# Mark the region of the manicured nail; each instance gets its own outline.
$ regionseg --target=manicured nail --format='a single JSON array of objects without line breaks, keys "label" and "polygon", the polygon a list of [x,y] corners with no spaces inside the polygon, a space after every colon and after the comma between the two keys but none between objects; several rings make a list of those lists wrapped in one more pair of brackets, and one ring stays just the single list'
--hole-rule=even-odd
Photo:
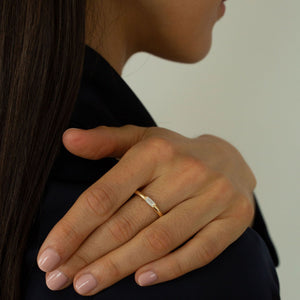
[{"label": "manicured nail", "polygon": [[151,271],[149,271],[142,273],[138,278],[138,284],[142,286],[144,286],[148,285],[152,283],[158,278],[156,274],[155,273]]},{"label": "manicured nail", "polygon": [[45,272],[49,272],[53,270],[57,265],[61,259],[57,252],[51,248],[47,248],[42,254],[38,262],[38,265],[41,270]]},{"label": "manicured nail", "polygon": [[52,271],[54,272],[49,273],[49,274],[46,280],[46,283],[49,289],[53,290],[57,290],[59,289],[67,283],[69,279],[68,278],[65,274],[57,270]]},{"label": "manicured nail", "polygon": [[96,288],[97,284],[97,282],[95,278],[90,274],[87,274],[83,275],[76,281],[75,286],[76,290],[81,294],[86,294],[90,292],[92,290]]}]

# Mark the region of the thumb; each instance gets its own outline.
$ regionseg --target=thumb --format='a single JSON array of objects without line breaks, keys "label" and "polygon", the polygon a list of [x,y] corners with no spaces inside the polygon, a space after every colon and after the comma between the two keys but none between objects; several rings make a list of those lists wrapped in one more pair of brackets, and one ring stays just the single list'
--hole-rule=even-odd
[{"label": "thumb", "polygon": [[73,154],[80,157],[93,160],[97,160],[104,157],[114,157],[119,158],[130,148],[142,139],[148,127],[143,127],[130,124],[118,127],[99,126],[95,128],[86,130],[77,128],[68,128],[63,134],[62,141],[67,150]]}]

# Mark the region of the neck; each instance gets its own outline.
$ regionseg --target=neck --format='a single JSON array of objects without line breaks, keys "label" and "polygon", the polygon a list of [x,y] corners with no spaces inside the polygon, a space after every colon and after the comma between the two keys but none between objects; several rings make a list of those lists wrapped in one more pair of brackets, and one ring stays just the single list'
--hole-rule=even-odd
[{"label": "neck", "polygon": [[[132,30],[128,30],[130,25],[128,21],[128,13],[123,9],[113,7],[114,1],[108,2],[103,1],[100,8],[95,2],[89,1],[89,7],[86,14],[86,38],[85,43],[101,55],[115,70],[120,76],[127,61],[133,54],[137,52],[137,48],[134,45]],[[99,20],[94,20],[95,17],[103,18]],[[102,17],[105,16],[105,19]]]}]

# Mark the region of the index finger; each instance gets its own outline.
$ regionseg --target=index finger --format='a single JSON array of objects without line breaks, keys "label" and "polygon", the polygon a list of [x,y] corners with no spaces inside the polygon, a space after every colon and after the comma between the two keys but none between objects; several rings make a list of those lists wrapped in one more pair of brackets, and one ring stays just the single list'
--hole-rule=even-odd
[{"label": "index finger", "polygon": [[38,254],[37,260],[39,268],[45,272],[51,271],[63,263],[78,249],[81,244],[96,228],[102,224],[125,202],[133,195],[137,188],[146,184],[146,182],[152,180],[154,164],[149,153],[140,151],[138,156],[135,152],[140,150],[131,151],[132,147],[114,167],[105,174],[96,182],[83,192],[65,215],[51,230],[41,247]]}]

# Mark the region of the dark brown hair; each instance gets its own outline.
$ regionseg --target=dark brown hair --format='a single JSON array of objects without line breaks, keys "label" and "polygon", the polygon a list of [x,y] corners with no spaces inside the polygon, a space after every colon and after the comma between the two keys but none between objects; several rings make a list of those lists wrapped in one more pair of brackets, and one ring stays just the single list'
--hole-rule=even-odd
[{"label": "dark brown hair", "polygon": [[61,146],[63,133],[67,128],[80,86],[84,58],[85,42],[85,18],[86,0],[56,0],[52,1],[32,0],[0,0],[0,163],[0,296],[1,300],[18,300],[23,298],[21,294],[21,283],[22,263],[29,233],[38,211],[40,202],[51,168]]}]

